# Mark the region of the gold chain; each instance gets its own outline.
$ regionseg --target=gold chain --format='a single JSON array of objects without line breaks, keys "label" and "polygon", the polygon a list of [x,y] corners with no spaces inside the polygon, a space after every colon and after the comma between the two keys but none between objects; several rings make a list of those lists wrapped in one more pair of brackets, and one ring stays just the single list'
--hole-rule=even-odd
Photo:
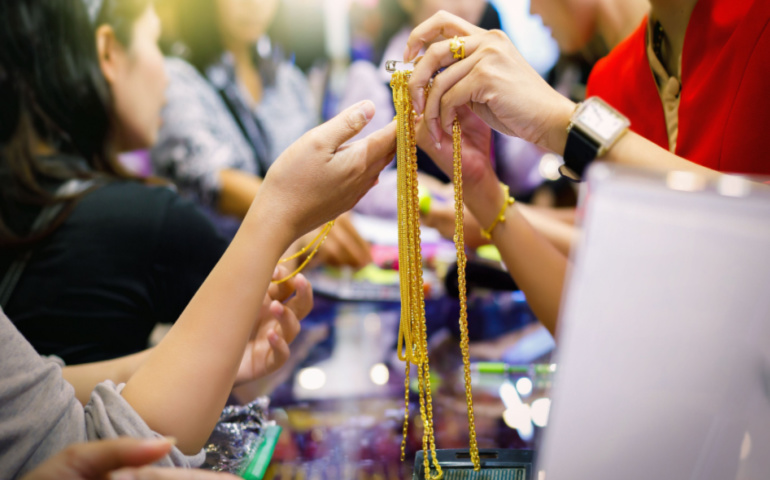
[{"label": "gold chain", "polygon": [[298,258],[303,255],[315,245],[312,251],[299,266],[299,267],[290,274],[282,279],[272,281],[273,284],[280,284],[285,282],[294,277],[302,271],[312,259],[318,251],[322,244],[323,244],[335,222],[334,219],[325,225],[318,234],[311,242],[298,252],[291,256],[282,259],[277,263],[281,264]]},{"label": "gold chain", "polygon": [[[402,304],[397,347],[399,359],[406,361],[405,404],[401,458],[404,459],[408,428],[410,363],[417,367],[420,413],[424,429],[422,440],[425,476],[426,480],[438,480],[444,476],[437,459],[434,432],[432,398],[427,341],[421,247],[415,129],[415,113],[412,109],[411,97],[407,85],[410,72],[401,70],[394,72],[391,81],[397,124],[397,189],[400,287]],[[461,164],[461,132],[459,123],[456,119],[453,131],[456,222],[455,227],[455,242],[457,250],[460,293],[460,326],[466,397],[468,411],[471,457],[476,471],[480,466],[474,422],[468,348],[467,310],[465,272],[466,261],[464,245],[462,177]]]},{"label": "gold chain", "polygon": [[467,313],[467,294],[465,273],[467,261],[464,244],[464,214],[462,168],[462,135],[459,121],[456,117],[453,124],[453,163],[455,206],[455,234],[454,238],[457,254],[458,284],[460,307],[459,322],[461,338],[460,344],[464,371],[464,379],[469,429],[469,437],[470,455],[476,472],[480,470],[480,462],[475,427],[470,371],[469,348]]}]

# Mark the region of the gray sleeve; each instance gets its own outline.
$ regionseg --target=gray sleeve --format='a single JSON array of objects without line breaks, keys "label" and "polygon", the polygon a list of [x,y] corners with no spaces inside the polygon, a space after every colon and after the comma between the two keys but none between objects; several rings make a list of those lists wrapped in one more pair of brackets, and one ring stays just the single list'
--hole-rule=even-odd
[{"label": "gray sleeve", "polygon": [[[84,407],[85,419],[85,432],[88,440],[114,439],[123,436],[127,436],[135,438],[161,438],[161,435],[151,430],[140,416],[133,409],[121,395],[124,384],[117,385],[108,380],[96,386],[91,395],[89,403]],[[205,453],[202,449],[196,456],[187,456],[181,453],[178,449],[174,448],[171,453],[155,464],[161,466],[172,466],[195,467],[201,466],[205,459]]]},{"label": "gray sleeve", "polygon": [[285,62],[278,67],[275,84],[265,89],[262,100],[254,112],[261,123],[269,139],[270,149],[270,163],[272,164],[285,150],[305,133],[318,125],[319,117],[309,82],[302,71],[291,63]]},{"label": "gray sleeve", "polygon": [[180,59],[168,58],[165,63],[169,81],[166,96],[166,104],[163,110],[163,122],[156,144],[150,152],[155,173],[175,182],[183,194],[196,197],[204,205],[214,205],[221,187],[219,172],[226,169],[235,169],[254,173],[256,164],[253,152],[220,96],[207,80],[190,65]]},{"label": "gray sleeve", "polygon": [[[75,396],[74,387],[62,378],[61,368],[57,362],[41,358],[0,309],[0,415],[0,479],[11,479],[20,477],[71,444],[121,435],[130,435],[138,437],[150,437],[157,436],[120,396],[118,388],[108,382],[99,385],[95,390],[88,406],[84,409]],[[202,452],[194,457],[185,457],[177,449],[162,461],[163,465],[199,466],[204,458]]]}]

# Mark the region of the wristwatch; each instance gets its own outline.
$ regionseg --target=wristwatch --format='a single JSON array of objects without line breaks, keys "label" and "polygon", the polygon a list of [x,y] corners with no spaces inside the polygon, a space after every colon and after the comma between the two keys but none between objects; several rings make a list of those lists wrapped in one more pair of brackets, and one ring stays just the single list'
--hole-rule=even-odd
[{"label": "wristwatch", "polygon": [[593,160],[604,155],[609,148],[627,131],[630,125],[629,119],[613,108],[599,97],[590,97],[578,105],[567,128],[568,136],[564,156],[564,166],[575,175],[563,174],[574,179],[581,179],[585,170]]}]

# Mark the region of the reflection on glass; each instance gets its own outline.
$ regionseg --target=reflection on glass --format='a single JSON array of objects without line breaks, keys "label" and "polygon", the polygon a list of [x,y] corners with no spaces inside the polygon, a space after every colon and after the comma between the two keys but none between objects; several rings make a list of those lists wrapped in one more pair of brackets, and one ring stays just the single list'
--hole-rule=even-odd
[{"label": "reflection on glass", "polygon": [[298,375],[298,381],[301,387],[307,390],[317,390],[322,388],[326,383],[326,375],[324,371],[319,368],[314,367],[310,367],[301,370]]},{"label": "reflection on glass", "polygon": [[526,397],[531,394],[533,387],[532,381],[528,377],[523,377],[518,379],[516,383],[516,388],[519,393],[522,397]]},{"label": "reflection on glass", "polygon": [[370,371],[370,377],[373,383],[380,386],[387,384],[389,377],[389,372],[388,367],[381,363],[378,363],[373,366]]},{"label": "reflection on glass", "polygon": [[549,398],[541,398],[532,402],[531,409],[532,422],[539,427],[544,427],[547,425],[550,411],[551,401]]}]

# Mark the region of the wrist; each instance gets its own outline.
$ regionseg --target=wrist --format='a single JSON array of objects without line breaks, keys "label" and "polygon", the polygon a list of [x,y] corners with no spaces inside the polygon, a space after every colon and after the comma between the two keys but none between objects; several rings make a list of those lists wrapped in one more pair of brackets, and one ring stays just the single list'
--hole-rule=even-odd
[{"label": "wrist", "polygon": [[286,216],[280,214],[273,209],[268,208],[267,202],[259,201],[259,197],[253,203],[244,219],[238,232],[239,236],[244,236],[250,239],[257,239],[260,235],[269,237],[271,241],[276,247],[279,255],[286,251],[296,240],[300,236],[293,227],[292,223],[286,220]]},{"label": "wrist", "polygon": [[564,154],[567,141],[568,134],[567,130],[577,105],[573,102],[565,97],[561,97],[555,106],[549,111],[551,112],[547,123],[548,125],[546,134],[544,136],[544,141],[541,146],[561,156]]},{"label": "wrist", "polygon": [[482,229],[487,228],[494,222],[498,215],[502,206],[506,201],[506,196],[496,176],[492,174],[485,177],[483,181],[477,183],[474,189],[467,191],[465,202],[468,208],[479,223]]}]

